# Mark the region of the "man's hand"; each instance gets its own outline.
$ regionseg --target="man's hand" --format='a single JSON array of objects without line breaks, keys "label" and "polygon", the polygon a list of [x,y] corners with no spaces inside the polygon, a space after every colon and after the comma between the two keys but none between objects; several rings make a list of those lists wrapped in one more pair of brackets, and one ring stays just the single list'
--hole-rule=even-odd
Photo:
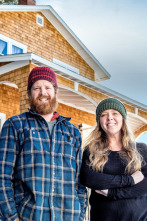
[{"label": "man's hand", "polygon": [[140,182],[144,179],[144,176],[141,171],[138,171],[134,172],[131,176],[133,177],[135,185],[136,184]]},{"label": "man's hand", "polygon": [[104,189],[106,190],[96,190],[94,191],[102,195],[107,196],[108,194],[108,189]]},{"label": "man's hand", "polygon": [[18,218],[14,221],[19,221],[19,218]]}]

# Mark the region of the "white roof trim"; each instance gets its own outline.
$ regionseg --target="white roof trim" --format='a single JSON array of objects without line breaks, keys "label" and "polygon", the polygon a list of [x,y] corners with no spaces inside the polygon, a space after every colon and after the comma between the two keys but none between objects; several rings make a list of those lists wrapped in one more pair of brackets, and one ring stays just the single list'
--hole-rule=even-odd
[{"label": "white roof trim", "polygon": [[[77,109],[84,111],[88,113],[95,114],[96,106],[97,106],[96,102],[91,99],[87,96],[86,96],[83,94],[70,88],[66,87],[62,86],[64,85],[59,85],[59,89],[58,98],[59,103],[61,103]],[[64,90],[64,88],[66,92],[67,93],[63,94],[62,89]],[[69,94],[69,92],[71,92],[74,94]],[[78,97],[80,99],[77,99],[77,95]],[[74,97],[75,95],[76,97],[76,98]],[[84,104],[84,105],[81,104],[85,103]]]},{"label": "white roof trim", "polygon": [[129,114],[127,115],[132,116],[136,118],[145,124],[147,124],[147,120],[144,118],[136,114],[134,114],[130,112],[127,113]]},{"label": "white roof trim", "polygon": [[[91,80],[75,73],[54,63],[35,54],[31,53],[28,53],[24,54],[6,55],[0,56],[0,62],[20,61],[26,61],[26,60],[30,61],[36,65],[41,66],[47,66],[51,68],[59,75],[66,78],[79,83],[80,84],[98,92],[102,93],[108,96],[117,98],[123,102],[134,107],[136,107],[145,111],[147,110],[147,105],[145,105],[119,93],[106,87],[99,84],[98,83]],[[6,71],[3,70],[3,73],[6,73]],[[3,65],[1,68],[4,67]]]},{"label": "white roof trim", "polygon": [[76,89],[72,89],[66,86],[60,85],[59,88],[62,88],[75,93],[78,95],[79,95],[83,97],[89,101],[96,107],[97,107],[97,102],[96,102],[92,99],[86,95],[80,92],[75,90]]},{"label": "white roof trim", "polygon": [[0,67],[0,75],[1,75],[8,72],[12,71],[25,66],[29,64],[29,61],[27,60],[23,60],[25,61],[15,61],[7,64]]},{"label": "white roof trim", "polygon": [[110,75],[99,62],[87,48],[74,33],[62,19],[51,6],[33,6],[11,5],[1,5],[0,10],[1,11],[29,11],[27,12],[34,11],[34,12],[39,11],[43,13],[43,14],[53,25],[61,34],[70,44],[79,54],[95,72],[95,80],[97,81],[101,81],[107,79],[108,79],[111,77]]},{"label": "white roof trim", "polygon": [[18,86],[14,83],[10,81],[0,81],[0,84],[4,84],[15,88],[18,88]]}]

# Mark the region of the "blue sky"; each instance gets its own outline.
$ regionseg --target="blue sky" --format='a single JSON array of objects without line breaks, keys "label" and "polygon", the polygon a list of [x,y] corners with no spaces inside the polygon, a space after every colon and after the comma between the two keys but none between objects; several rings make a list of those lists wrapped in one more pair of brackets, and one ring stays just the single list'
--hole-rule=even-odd
[{"label": "blue sky", "polygon": [[[143,104],[147,105],[147,11],[146,13],[147,5],[147,1],[145,0],[94,0],[36,0],[36,5],[51,5],[54,9],[72,30],[91,52],[108,72],[111,76],[111,79],[99,83],[111,89],[137,101]],[[144,140],[147,144],[147,133],[143,135]]]},{"label": "blue sky", "polygon": [[137,140],[137,142],[142,142],[147,144],[147,132],[144,133],[144,134],[140,136]]},{"label": "blue sky", "polygon": [[147,5],[147,1],[129,0],[64,0],[37,0],[37,5],[51,5],[61,17],[80,39],[99,61],[101,63],[111,76],[111,79],[103,82],[101,84],[107,87],[125,95],[137,101],[147,105],[147,100],[146,96],[147,92],[147,51],[147,15],[146,11]]}]

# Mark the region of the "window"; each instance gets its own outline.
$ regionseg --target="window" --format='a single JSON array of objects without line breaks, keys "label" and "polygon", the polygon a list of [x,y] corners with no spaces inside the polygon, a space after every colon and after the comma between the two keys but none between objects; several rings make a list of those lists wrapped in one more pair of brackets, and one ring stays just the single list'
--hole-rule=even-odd
[{"label": "window", "polygon": [[27,46],[12,39],[5,36],[1,34],[0,35],[0,55],[15,54],[26,53],[27,51]]},{"label": "window", "polygon": [[23,53],[23,49],[20,48],[16,46],[12,45],[12,54],[14,54]]},{"label": "window", "polygon": [[6,42],[2,40],[0,40],[0,54],[2,55],[6,55],[7,53],[7,42]]}]

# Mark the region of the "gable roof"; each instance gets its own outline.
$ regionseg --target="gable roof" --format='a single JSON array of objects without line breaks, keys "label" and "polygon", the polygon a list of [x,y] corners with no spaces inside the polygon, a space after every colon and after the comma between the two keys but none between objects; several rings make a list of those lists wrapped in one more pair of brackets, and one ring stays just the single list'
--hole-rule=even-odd
[{"label": "gable roof", "polygon": [[87,48],[81,41],[68,26],[63,20],[51,6],[43,6],[17,5],[1,5],[0,8],[0,12],[4,11],[17,12],[41,12],[49,21],[61,34],[76,51],[87,63],[94,71],[95,73],[95,81],[102,81],[110,78],[111,77],[110,75],[99,62]]}]

